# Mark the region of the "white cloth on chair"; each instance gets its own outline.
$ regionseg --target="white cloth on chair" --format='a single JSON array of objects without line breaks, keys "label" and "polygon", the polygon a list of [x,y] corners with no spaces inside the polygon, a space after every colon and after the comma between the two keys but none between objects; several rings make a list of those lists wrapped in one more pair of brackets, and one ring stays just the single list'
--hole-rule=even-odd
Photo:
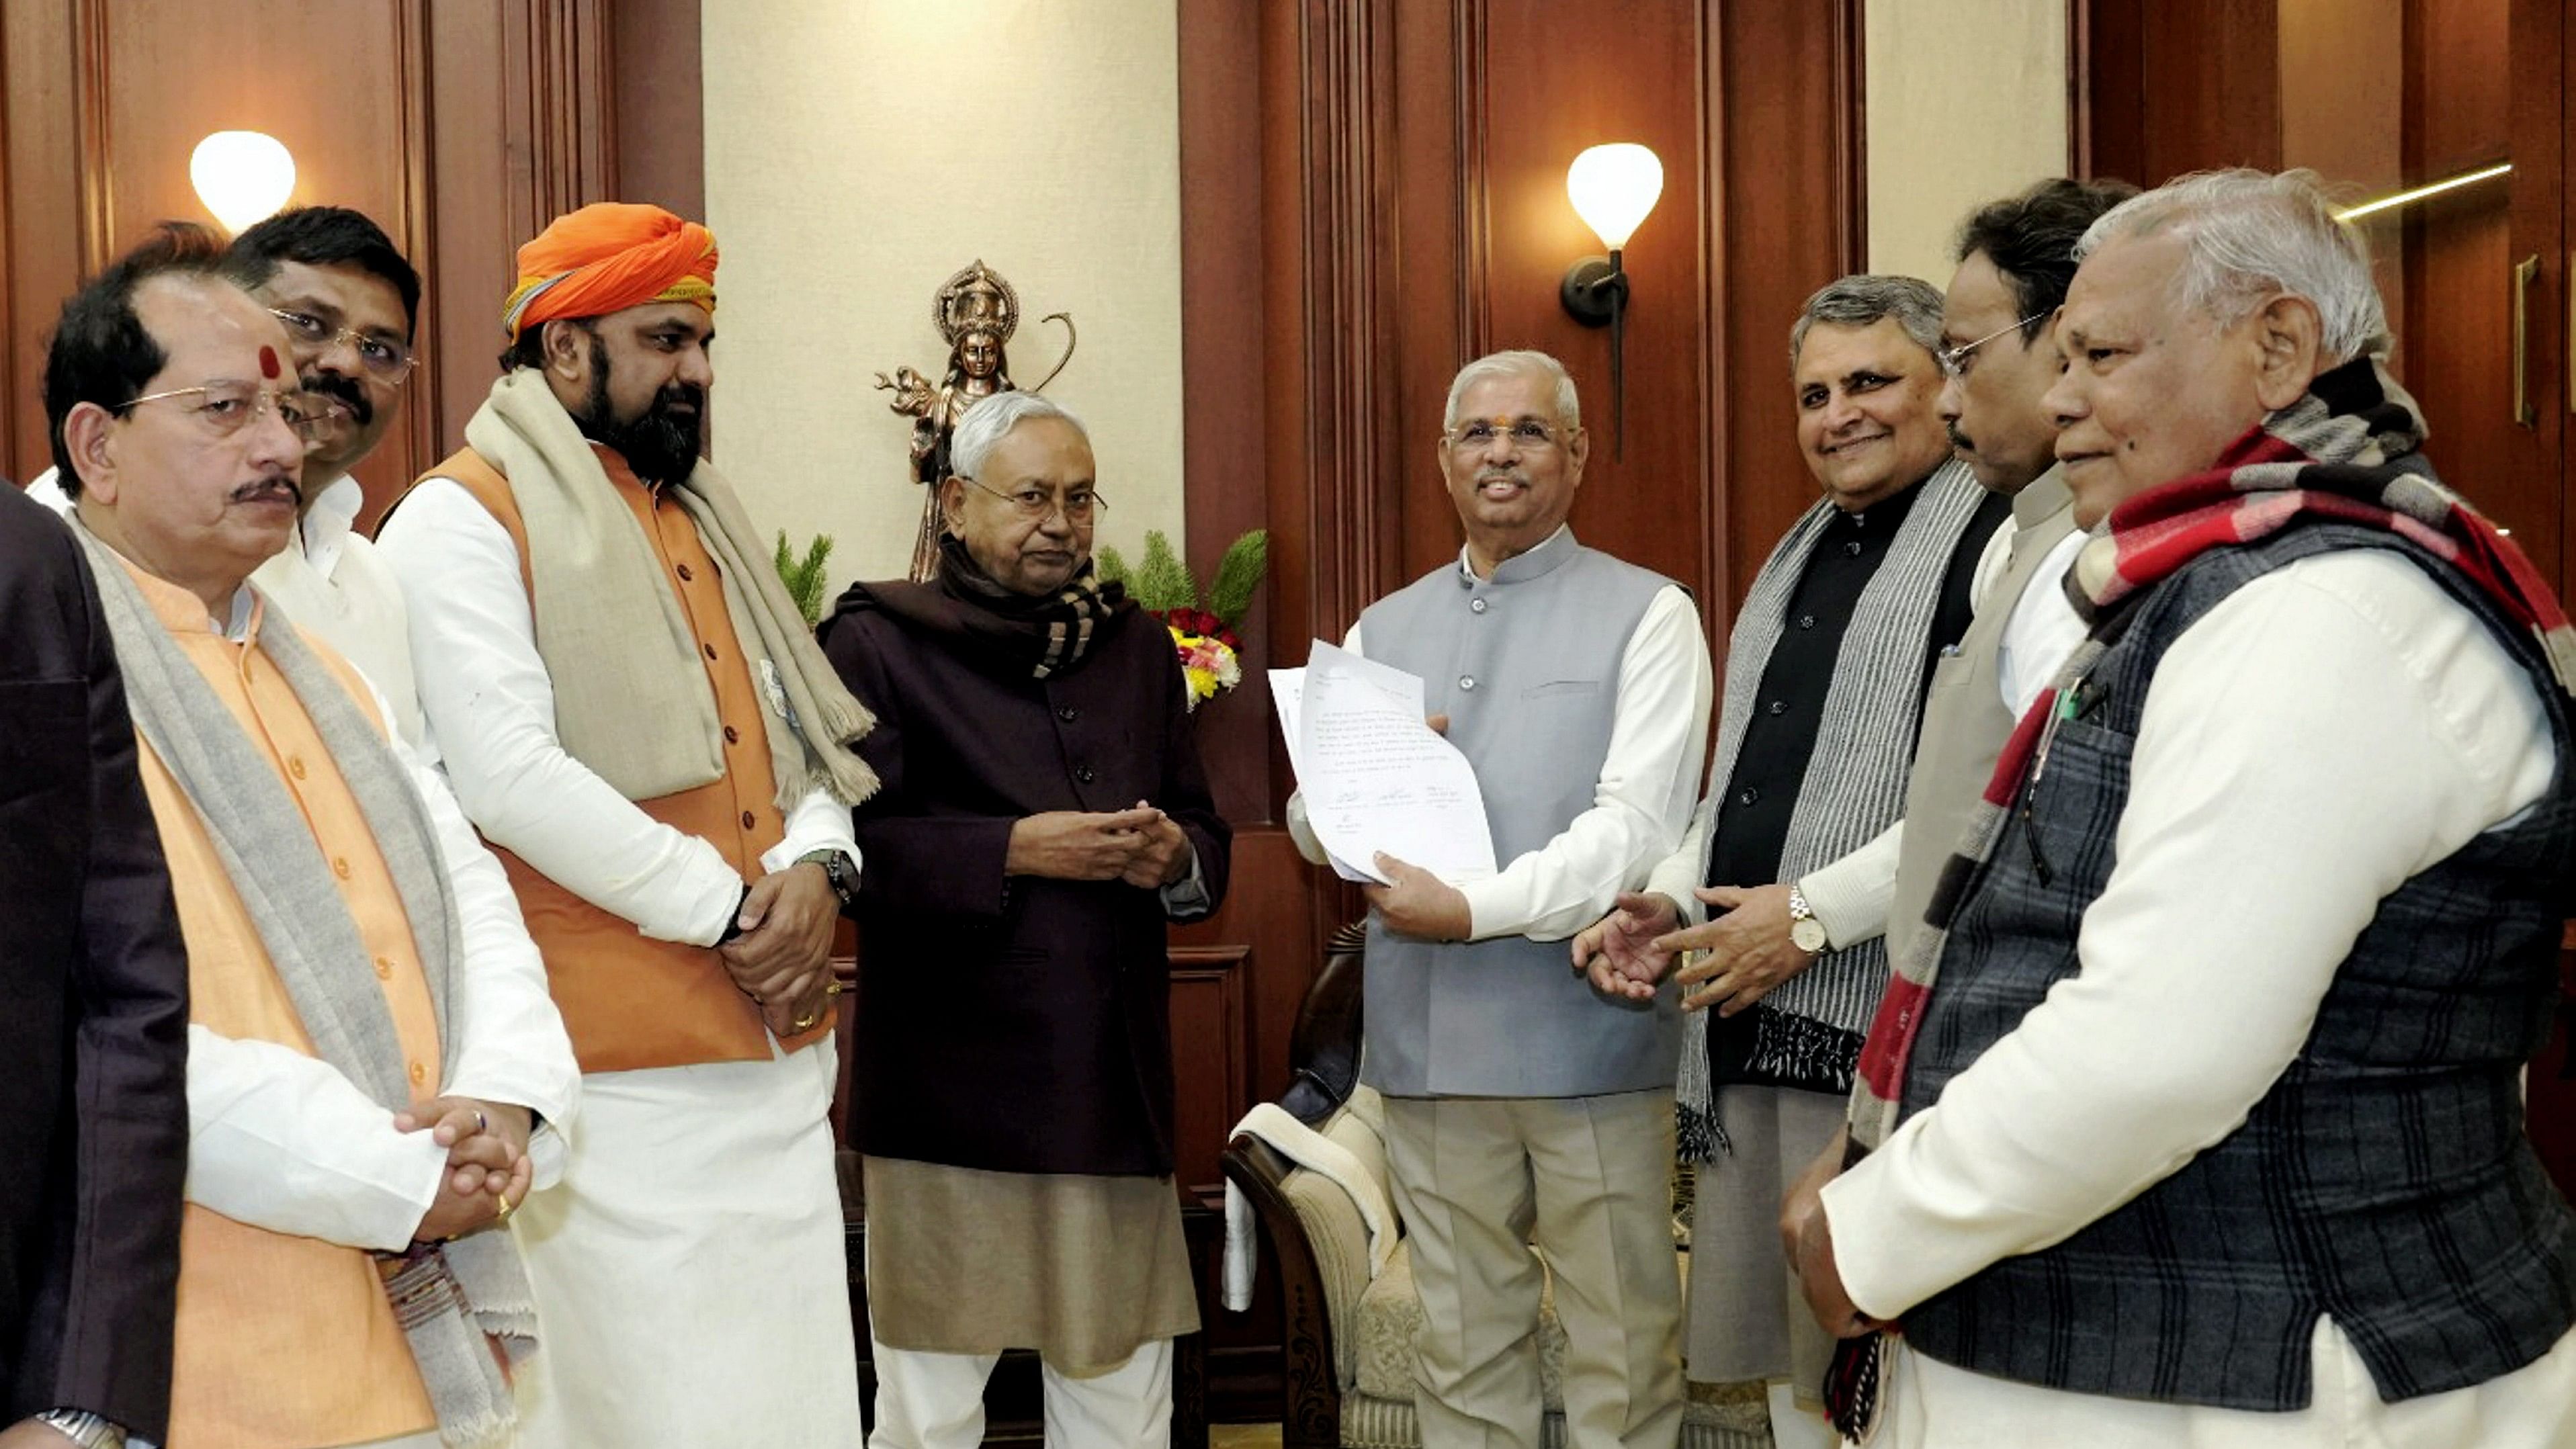
[{"label": "white cloth on chair", "polygon": [[[1383,1269],[1398,1244],[1398,1218],[1385,1184],[1368,1170],[1352,1152],[1271,1102],[1254,1106],[1228,1135],[1250,1135],[1264,1142],[1301,1167],[1316,1172],[1348,1193],[1360,1214],[1367,1233],[1372,1281]],[[1226,1184],[1222,1304],[1230,1311],[1246,1311],[1250,1306],[1258,1257],[1258,1229],[1250,1205],[1231,1181]]]}]

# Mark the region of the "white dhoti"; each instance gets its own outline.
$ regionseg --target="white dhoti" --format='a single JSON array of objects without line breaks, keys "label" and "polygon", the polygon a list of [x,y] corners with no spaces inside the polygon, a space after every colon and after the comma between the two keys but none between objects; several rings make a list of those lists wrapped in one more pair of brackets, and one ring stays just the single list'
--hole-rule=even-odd
[{"label": "white dhoti", "polygon": [[2516,1371],[2473,1387],[2385,1403],[2361,1358],[2331,1320],[2319,1318],[2313,1341],[2313,1391],[2307,1408],[2289,1412],[2260,1412],[2082,1394],[1995,1378],[1933,1360],[1898,1341],[1890,1358],[1880,1430],[1872,1443],[1892,1449],[1994,1449],[2022,1445],[2080,1445],[2087,1449],[2494,1449],[2576,1449],[2576,1331],[2562,1337],[2546,1355]]},{"label": "white dhoti", "polygon": [[840,1206],[828,1113],[838,1060],[829,1039],[782,1058],[586,1075],[562,1184],[531,1199],[515,1218],[540,1317],[538,1368],[521,1393],[523,1449],[705,1449],[718,1445],[857,1446],[862,1433]]}]

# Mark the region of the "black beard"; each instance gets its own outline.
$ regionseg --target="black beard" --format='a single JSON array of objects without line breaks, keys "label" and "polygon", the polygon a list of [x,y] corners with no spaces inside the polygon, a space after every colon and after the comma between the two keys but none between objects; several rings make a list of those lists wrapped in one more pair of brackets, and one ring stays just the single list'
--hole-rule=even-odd
[{"label": "black beard", "polygon": [[608,394],[610,375],[604,344],[592,340],[593,381],[586,407],[573,418],[583,435],[618,452],[640,479],[655,486],[683,480],[694,469],[700,453],[706,389],[692,383],[674,382],[659,390],[647,410],[631,423],[616,423]]},{"label": "black beard", "polygon": [[299,377],[299,383],[304,391],[332,398],[345,406],[355,424],[362,428],[372,423],[373,410],[364,385],[357,379],[341,373],[326,371],[318,371]]}]

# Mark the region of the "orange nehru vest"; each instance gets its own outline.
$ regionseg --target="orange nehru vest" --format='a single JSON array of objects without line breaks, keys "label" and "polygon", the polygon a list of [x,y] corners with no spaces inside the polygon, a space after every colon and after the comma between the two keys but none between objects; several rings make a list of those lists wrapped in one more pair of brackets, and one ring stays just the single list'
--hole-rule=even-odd
[{"label": "orange nehru vest", "polygon": [[[772,1052],[757,1008],[732,982],[715,950],[644,937],[632,923],[579,897],[494,843],[545,962],[552,990],[583,1072],[615,1071],[730,1060],[767,1060]],[[763,873],[759,858],[785,835],[763,713],[749,663],[741,655],[716,564],[685,511],[645,486],[614,450],[593,446],[594,453],[643,530],[697,640],[722,725],[725,774],[714,783],[634,803],[654,820],[712,843],[748,882]],[[525,525],[506,477],[468,447],[423,475],[455,480],[507,529],[520,556],[523,587],[531,578]],[[818,1040],[829,1030],[828,1024],[781,1044],[789,1051]]]},{"label": "orange nehru vest", "polygon": [[[432,1429],[435,1420],[407,1341],[397,1324],[369,1251],[254,1227],[190,1202],[183,1218],[168,1442],[176,1449],[283,1449],[360,1443]],[[153,611],[253,743],[264,751],[310,827],[371,957],[406,1058],[415,1099],[440,1091],[441,1042],[410,924],[371,829],[306,711],[257,643],[261,627],[291,627],[255,614],[248,642],[236,644],[212,630],[197,596],[127,565]],[[169,865],[190,971],[191,1021],[229,1039],[275,1043],[310,1057],[311,1041],[203,821],[148,743],[140,743],[140,770]],[[339,657],[307,634],[306,643],[334,672],[380,731],[368,691]]]}]

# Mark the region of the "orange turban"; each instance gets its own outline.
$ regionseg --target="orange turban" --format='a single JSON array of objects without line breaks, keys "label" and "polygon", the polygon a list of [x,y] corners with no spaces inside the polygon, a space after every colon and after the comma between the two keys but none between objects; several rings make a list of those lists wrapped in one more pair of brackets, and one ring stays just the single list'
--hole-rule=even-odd
[{"label": "orange turban", "polygon": [[503,324],[511,340],[551,319],[595,317],[654,302],[692,302],[713,313],[718,249],[709,229],[650,204],[594,203],[559,218],[517,252],[519,281],[504,306]]}]

